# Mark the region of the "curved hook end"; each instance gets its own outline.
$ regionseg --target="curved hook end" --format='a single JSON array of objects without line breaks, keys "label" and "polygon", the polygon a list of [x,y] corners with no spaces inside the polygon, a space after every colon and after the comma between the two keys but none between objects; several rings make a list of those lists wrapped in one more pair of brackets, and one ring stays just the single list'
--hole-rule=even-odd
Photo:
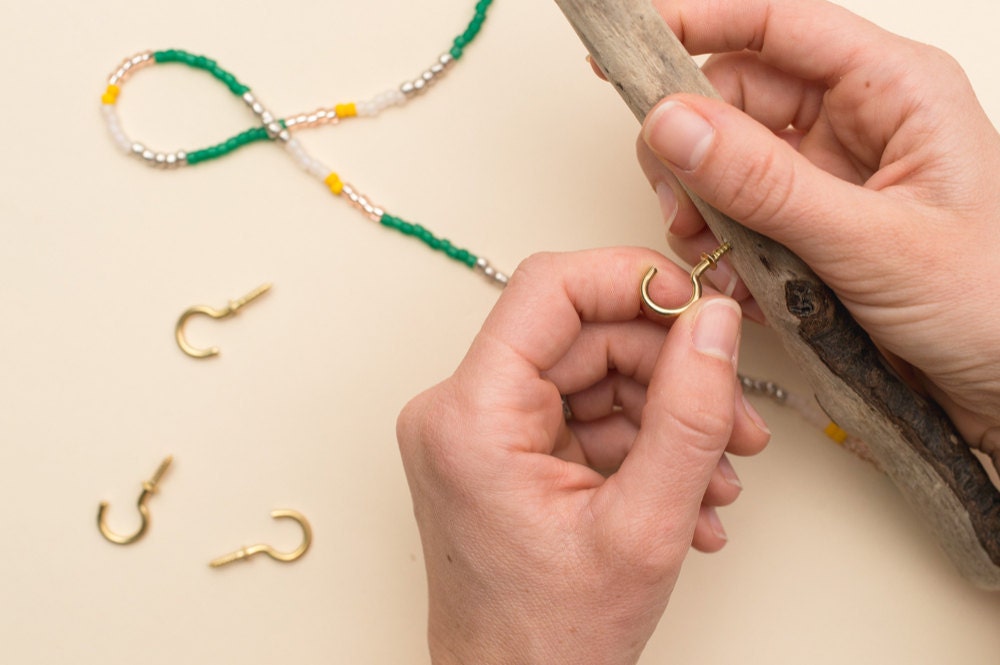
[{"label": "curved hook end", "polygon": [[642,302],[648,310],[662,317],[671,318],[678,316],[688,309],[700,298],[702,289],[698,278],[693,272],[691,278],[693,289],[693,293],[687,302],[680,306],[675,308],[670,308],[664,307],[656,303],[649,294],[649,285],[653,278],[657,273],[656,267],[650,267],[642,281],[640,289],[640,295]]},{"label": "curved hook end", "polygon": [[100,502],[97,517],[97,522],[98,528],[102,536],[111,543],[119,545],[127,545],[133,543],[143,536],[147,529],[149,521],[149,514],[148,509],[140,500],[139,507],[141,522],[139,529],[134,533],[130,535],[120,535],[114,532],[107,526],[105,518],[109,506],[108,502]]},{"label": "curved hook end", "polygon": [[272,518],[291,518],[299,524],[303,532],[303,539],[301,543],[295,550],[286,553],[278,551],[266,544],[259,544],[240,548],[240,549],[216,558],[209,562],[210,567],[220,567],[241,560],[246,560],[257,554],[265,554],[276,561],[287,563],[294,561],[302,557],[310,547],[312,539],[312,532],[310,524],[302,514],[290,509],[276,509],[271,512]]}]

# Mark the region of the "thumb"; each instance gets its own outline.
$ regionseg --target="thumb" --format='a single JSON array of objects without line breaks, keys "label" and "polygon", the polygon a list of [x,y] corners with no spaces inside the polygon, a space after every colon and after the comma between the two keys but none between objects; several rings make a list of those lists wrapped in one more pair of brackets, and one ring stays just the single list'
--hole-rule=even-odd
[{"label": "thumb", "polygon": [[643,127],[643,139],[656,156],[669,168],[683,184],[709,204],[735,220],[788,246],[810,264],[823,263],[850,255],[856,231],[865,232],[857,210],[872,210],[878,203],[869,191],[840,179],[814,165],[784,140],[743,112],[721,101],[692,95],[674,95],[663,101],[648,114]]},{"label": "thumb", "polygon": [[713,472],[730,439],[734,423],[737,385],[736,361],[741,319],[740,306],[727,297],[702,298],[674,322],[660,353],[649,385],[639,433],[631,450],[613,479],[617,497],[627,514],[616,517],[648,544],[658,544],[668,556],[687,549],[691,543],[703,497]]}]

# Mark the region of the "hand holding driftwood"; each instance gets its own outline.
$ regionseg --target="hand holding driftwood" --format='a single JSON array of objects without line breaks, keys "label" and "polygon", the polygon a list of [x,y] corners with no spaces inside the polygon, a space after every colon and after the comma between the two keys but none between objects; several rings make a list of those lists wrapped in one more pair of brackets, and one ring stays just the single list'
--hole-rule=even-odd
[{"label": "hand holding driftwood", "polygon": [[[1000,335],[989,328],[994,315],[975,290],[978,284],[1000,288],[1000,267],[961,260],[971,251],[997,256],[1000,204],[989,181],[1000,168],[1000,141],[957,67],[936,51],[890,35],[841,9],[818,0],[742,2],[739,16],[725,3],[672,2],[660,4],[686,42],[683,46],[649,0],[557,0],[597,63],[640,121],[645,120],[644,136],[685,188],[675,225],[681,234],[680,249],[693,249],[702,219],[719,241],[731,243],[730,261],[835,422],[867,441],[880,464],[927,523],[963,575],[981,587],[1000,588],[1000,494],[967,444],[988,449],[1000,431]],[[679,109],[731,131],[744,130],[743,143],[719,130],[695,163],[673,159],[658,120]],[[757,123],[718,102],[719,96],[688,54],[685,44],[694,52],[734,52],[711,61],[730,101],[737,101]],[[904,381],[879,349],[915,370],[916,381]],[[683,97],[646,118],[661,99],[674,93],[694,93],[703,97]],[[747,97],[764,79],[768,108]],[[922,75],[941,88],[936,97],[911,77]],[[738,223],[697,196],[696,191],[747,225]],[[740,153],[770,140],[768,152]],[[790,126],[783,143],[774,136]],[[930,71],[912,65],[917,57]],[[783,245],[748,228],[764,231]],[[796,248],[808,264],[785,247]],[[910,386],[926,390],[936,402]]]}]

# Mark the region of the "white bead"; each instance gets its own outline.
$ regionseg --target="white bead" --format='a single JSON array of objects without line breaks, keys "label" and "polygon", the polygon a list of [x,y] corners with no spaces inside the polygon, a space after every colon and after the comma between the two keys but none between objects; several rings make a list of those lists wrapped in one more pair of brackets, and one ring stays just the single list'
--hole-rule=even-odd
[{"label": "white bead", "polygon": [[332,171],[331,169],[320,162],[316,160],[312,160],[309,169],[308,168],[309,173],[319,180],[324,181]]}]

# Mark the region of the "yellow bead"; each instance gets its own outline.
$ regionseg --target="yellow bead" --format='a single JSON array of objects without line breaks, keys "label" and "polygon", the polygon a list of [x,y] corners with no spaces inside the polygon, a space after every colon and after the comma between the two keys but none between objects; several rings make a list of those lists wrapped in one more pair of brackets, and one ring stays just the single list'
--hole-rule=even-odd
[{"label": "yellow bead", "polygon": [[343,184],[337,173],[331,172],[326,178],[324,182],[327,184],[332,193],[339,196],[343,190]]},{"label": "yellow bead", "polygon": [[103,104],[112,105],[116,103],[120,90],[119,86],[111,84],[107,88],[106,92],[102,96],[101,100]]},{"label": "yellow bead", "polygon": [[847,432],[831,421],[824,430],[824,433],[838,444],[843,444],[848,436]]},{"label": "yellow bead", "polygon": [[351,102],[352,103],[340,104],[335,105],[335,112],[337,116],[342,118],[346,117],[357,116],[357,111],[355,103]]}]

